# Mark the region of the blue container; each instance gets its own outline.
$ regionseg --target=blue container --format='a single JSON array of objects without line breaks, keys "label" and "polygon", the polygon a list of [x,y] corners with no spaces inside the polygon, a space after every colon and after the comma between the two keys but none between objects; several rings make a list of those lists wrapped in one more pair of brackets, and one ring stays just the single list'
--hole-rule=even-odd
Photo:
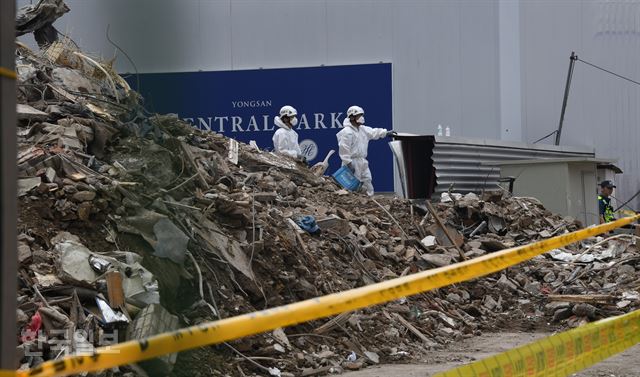
[{"label": "blue container", "polygon": [[359,190],[362,184],[354,175],[352,171],[346,166],[343,166],[335,172],[332,176],[342,187],[351,191],[355,191]]}]

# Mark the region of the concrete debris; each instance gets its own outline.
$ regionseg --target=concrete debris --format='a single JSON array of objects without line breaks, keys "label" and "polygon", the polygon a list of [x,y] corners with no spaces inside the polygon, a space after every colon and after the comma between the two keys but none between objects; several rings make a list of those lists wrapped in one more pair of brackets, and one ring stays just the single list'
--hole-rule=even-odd
[{"label": "concrete debris", "polygon": [[47,119],[49,115],[45,112],[36,109],[28,105],[22,104],[17,104],[16,114],[18,120],[23,121],[21,120],[34,121],[43,121]]},{"label": "concrete debris", "polygon": [[423,254],[419,256],[423,260],[436,267],[442,267],[448,265],[452,263],[453,258],[451,255],[445,254]]},{"label": "concrete debris", "polygon": [[430,247],[436,245],[436,237],[434,236],[427,236],[421,240],[421,243],[426,247]]},{"label": "concrete debris", "polygon": [[[100,62],[106,73],[89,63],[73,43],[61,39],[42,56],[19,46],[16,57],[20,73],[18,89],[21,116],[18,121],[19,221],[19,289],[17,296],[21,314],[17,337],[40,317],[47,329],[79,328],[101,334],[124,329],[116,341],[139,339],[157,333],[309,299],[463,261],[580,229],[583,224],[547,211],[537,199],[514,197],[503,191],[472,193],[443,192],[440,202],[426,205],[385,195],[372,198],[342,190],[319,166],[312,170],[297,161],[233,141],[218,133],[198,131],[172,114],[148,116],[139,97],[122,78]],[[149,375],[164,375],[187,368],[192,375],[237,369],[239,353],[256,362],[241,364],[253,374],[316,375],[359,369],[372,364],[421,359],[431,349],[486,331],[493,331],[519,323],[538,327],[553,321],[564,328],[640,308],[637,279],[640,257],[636,235],[626,235],[613,239],[590,239],[543,255],[493,275],[389,303],[230,342],[237,352],[221,346],[167,356],[140,364]],[[22,357],[19,365],[32,366],[58,356],[47,350],[40,359]],[[114,374],[138,373],[128,365]],[[84,339],[92,348],[100,345],[99,339]],[[26,337],[20,346],[26,350],[33,342]]]},{"label": "concrete debris", "polygon": [[34,177],[32,178],[28,178],[18,179],[17,186],[17,192],[19,198],[26,195],[32,190],[41,185],[41,179],[38,177]]},{"label": "concrete debris", "polygon": [[154,247],[154,255],[164,258],[167,258],[180,265],[182,265],[186,257],[187,247],[189,239],[174,223],[163,217],[154,224],[153,229],[156,240]]},{"label": "concrete debris", "polygon": [[[146,307],[138,314],[129,328],[128,338],[141,340],[157,334],[174,331],[179,328],[179,322],[177,316],[171,314],[160,305],[154,304]],[[169,354],[161,357],[141,362],[139,364],[149,375],[156,376],[168,375],[171,371],[177,359],[177,354]]]},{"label": "concrete debris", "polygon": [[18,36],[34,32],[34,36],[39,46],[42,47],[49,45],[58,39],[58,31],[52,26],[53,22],[70,10],[63,0],[40,0],[35,4],[27,5],[19,9],[16,16],[16,35]]},{"label": "concrete debris", "polygon": [[18,263],[22,264],[32,257],[32,253],[31,249],[28,244],[27,244],[23,242],[19,242],[17,251]]},{"label": "concrete debris", "polygon": [[500,278],[497,283],[499,287],[509,291],[516,292],[518,289],[518,285],[510,280],[507,276],[503,274]]},{"label": "concrete debris", "polygon": [[74,284],[89,286],[96,281],[99,275],[94,270],[89,263],[89,259],[93,256],[92,252],[83,245],[72,241],[65,241],[55,245],[54,250],[59,256],[58,261],[59,264],[58,273],[61,280]]},{"label": "concrete debris", "polygon": [[461,200],[463,196],[461,194],[457,193],[450,193],[446,192],[441,194],[441,202],[444,203],[452,203],[450,202]]},{"label": "concrete debris", "polygon": [[364,353],[367,358],[375,364],[378,364],[380,359],[379,355],[377,353],[369,351],[365,351]]}]

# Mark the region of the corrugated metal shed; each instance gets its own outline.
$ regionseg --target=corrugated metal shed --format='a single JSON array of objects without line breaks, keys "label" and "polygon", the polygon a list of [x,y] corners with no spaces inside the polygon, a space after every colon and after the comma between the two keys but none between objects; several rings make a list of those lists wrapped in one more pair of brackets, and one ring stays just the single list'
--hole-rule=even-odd
[{"label": "corrugated metal shed", "polygon": [[595,149],[586,147],[574,147],[530,144],[494,140],[442,137],[436,137],[432,157],[436,180],[434,193],[439,194],[447,191],[452,184],[455,191],[463,193],[474,192],[495,188],[500,177],[500,170],[498,166],[486,166],[486,162],[499,162],[517,160],[542,159],[576,157],[595,158]]},{"label": "corrugated metal shed", "polygon": [[529,144],[495,140],[424,136],[410,136],[405,134],[398,137],[401,144],[405,183],[407,198],[426,198],[446,192],[453,184],[453,190],[460,193],[477,192],[487,189],[495,189],[500,177],[500,170],[498,166],[488,166],[489,162],[502,162],[518,160],[571,158],[595,158],[595,149],[587,147],[575,147]]}]

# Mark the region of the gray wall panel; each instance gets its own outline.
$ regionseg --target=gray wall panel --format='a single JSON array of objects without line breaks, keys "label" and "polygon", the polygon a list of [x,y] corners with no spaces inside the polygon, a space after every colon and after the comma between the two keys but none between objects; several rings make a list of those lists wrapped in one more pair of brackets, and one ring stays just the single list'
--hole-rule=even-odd
[{"label": "gray wall panel", "polygon": [[330,65],[345,64],[374,63],[382,61],[391,62],[393,57],[392,50],[394,22],[392,1],[380,0],[365,1],[361,0],[341,1],[325,2],[327,42],[326,51],[326,64]]},{"label": "gray wall panel", "polygon": [[500,139],[499,53],[498,34],[498,8],[490,1],[465,1],[461,7],[460,35],[461,89],[461,95],[460,110],[461,118],[458,131],[454,130],[452,136],[456,136]]},{"label": "gray wall panel", "polygon": [[326,52],[327,44],[325,1],[261,0],[238,0],[231,2],[231,13],[230,26],[232,30],[232,51],[233,65],[231,69],[271,68],[305,66],[317,66],[326,61]]},{"label": "gray wall panel", "polygon": [[231,0],[223,1],[200,1],[199,6],[199,35],[201,59],[201,65],[198,69],[207,70],[215,70],[230,69],[233,65],[232,40],[232,30],[229,26],[229,21],[231,18]]}]

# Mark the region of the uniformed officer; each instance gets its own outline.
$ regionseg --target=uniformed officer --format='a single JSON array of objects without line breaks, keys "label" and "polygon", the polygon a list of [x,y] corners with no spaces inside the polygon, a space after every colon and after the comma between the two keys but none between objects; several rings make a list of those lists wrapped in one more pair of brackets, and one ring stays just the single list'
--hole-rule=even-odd
[{"label": "uniformed officer", "polygon": [[616,188],[615,184],[610,180],[603,180],[600,185],[600,195],[598,196],[599,210],[599,223],[601,224],[615,220],[614,212],[613,208],[610,203],[611,199],[610,196],[612,195],[614,188]]}]

